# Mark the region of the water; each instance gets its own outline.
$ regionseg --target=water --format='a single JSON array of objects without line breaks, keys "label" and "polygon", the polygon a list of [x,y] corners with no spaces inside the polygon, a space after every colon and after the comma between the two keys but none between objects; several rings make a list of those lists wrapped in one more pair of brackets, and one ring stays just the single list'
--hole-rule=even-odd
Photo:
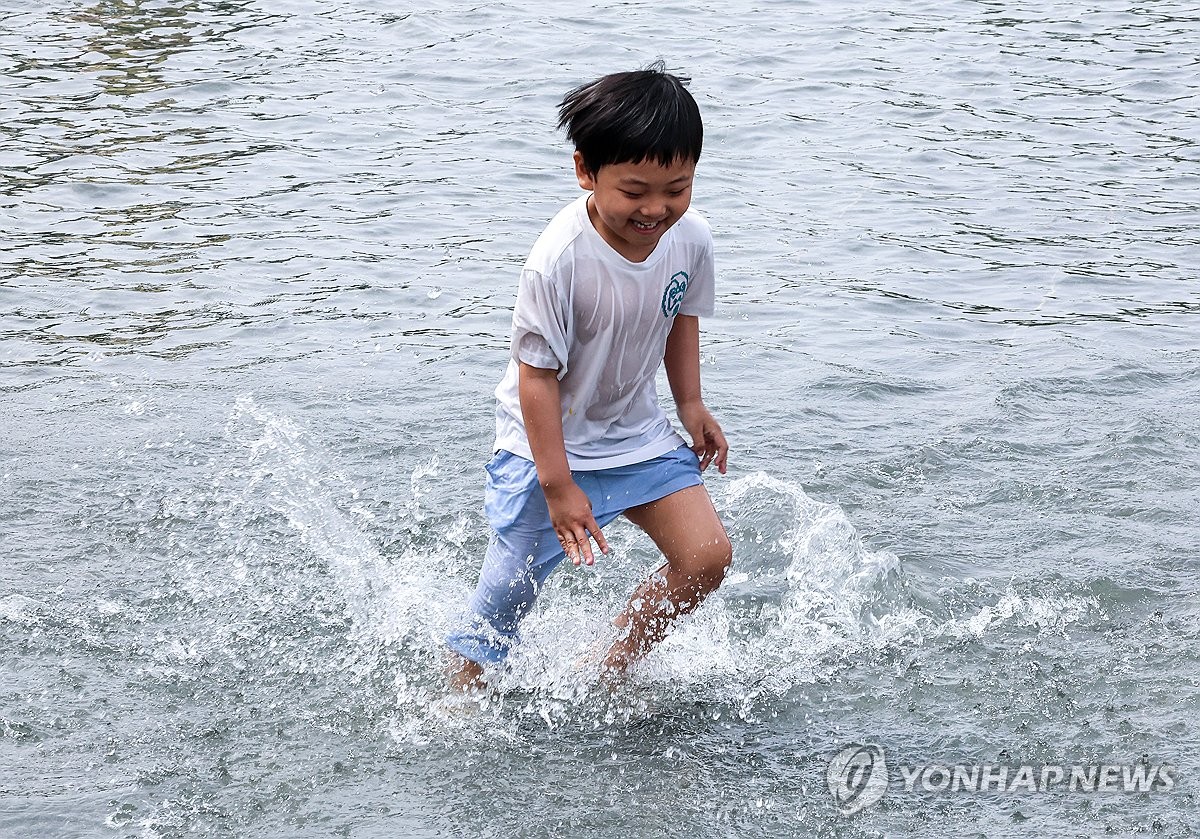
[{"label": "water", "polygon": [[[0,12],[0,227],[0,491],[0,633],[0,836],[900,836],[1193,835],[1197,822],[1197,506],[1200,266],[1200,15],[1188,4],[836,3],[633,4],[562,11],[531,3],[378,8],[378,4],[17,0]],[[485,542],[481,479],[492,430],[490,393],[502,370],[517,267],[548,217],[577,193],[553,119],[557,97],[580,81],[661,58],[690,75],[708,127],[695,201],[718,233],[719,315],[704,325],[705,396],[734,443],[730,474],[709,483],[735,544],[735,576],[640,669],[626,694],[608,697],[578,664],[633,584],[656,561],[649,542],[628,525],[611,527],[615,558],[555,575],[498,696],[471,710],[442,704],[438,638],[470,586]],[[844,817],[824,784],[827,760],[847,742],[878,743],[895,763],[1172,763],[1179,782],[1170,793],[938,794],[892,787],[881,803]]]}]

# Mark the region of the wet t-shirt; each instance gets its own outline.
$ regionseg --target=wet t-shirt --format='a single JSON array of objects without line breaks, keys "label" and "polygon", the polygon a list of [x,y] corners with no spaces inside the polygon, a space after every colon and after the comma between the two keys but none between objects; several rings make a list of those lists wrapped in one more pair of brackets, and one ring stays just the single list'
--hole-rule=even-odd
[{"label": "wet t-shirt", "polygon": [[711,230],[703,217],[690,209],[664,234],[647,260],[637,263],[625,259],[603,240],[588,218],[586,193],[559,212],[536,242],[521,273],[513,321],[511,360],[497,391],[497,436],[495,447],[532,460],[520,410],[518,362],[558,371],[565,447],[571,470],[591,470],[625,465],[655,458],[685,443],[672,427],[657,398],[656,375],[676,315],[712,316],[714,304],[714,269]]}]

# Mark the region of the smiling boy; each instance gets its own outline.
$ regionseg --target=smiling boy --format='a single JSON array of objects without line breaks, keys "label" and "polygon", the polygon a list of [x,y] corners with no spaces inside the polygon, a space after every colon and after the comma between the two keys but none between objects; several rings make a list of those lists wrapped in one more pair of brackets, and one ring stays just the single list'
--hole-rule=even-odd
[{"label": "smiling boy", "polygon": [[[569,92],[559,105],[560,122],[575,145],[574,172],[585,194],[557,214],[536,242],[520,276],[508,370],[497,389],[496,455],[487,466],[486,513],[493,532],[466,620],[446,638],[455,655],[450,671],[452,685],[463,690],[482,686],[485,664],[501,662],[517,641],[517,630],[550,572],[567,556],[576,565],[594,563],[592,540],[602,553],[609,552],[602,528],[621,514],[643,529],[664,554],[665,563],[633,592],[625,609],[613,621],[620,631],[601,665],[607,674],[620,674],[666,636],[674,619],[698,606],[720,584],[732,560],[732,548],[700,476],[712,462],[724,474],[728,450],[725,436],[701,398],[698,317],[712,315],[714,299],[713,247],[709,224],[689,207],[703,133],[699,111],[683,80],[665,72],[660,64],[646,70],[609,75]],[[671,425],[658,401],[655,377],[660,361],[664,364],[680,422],[692,441],[690,447]]]}]

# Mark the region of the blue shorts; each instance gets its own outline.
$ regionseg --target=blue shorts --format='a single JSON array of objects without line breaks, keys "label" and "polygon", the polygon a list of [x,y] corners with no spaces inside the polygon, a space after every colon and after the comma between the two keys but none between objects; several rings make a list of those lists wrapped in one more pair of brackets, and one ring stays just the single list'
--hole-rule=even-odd
[{"label": "blue shorts", "polygon": [[[550,522],[546,501],[533,462],[506,451],[499,451],[486,468],[488,476],[485,498],[485,511],[493,532],[484,560],[477,588],[469,601],[465,624],[449,634],[446,640],[451,649],[480,664],[502,661],[518,640],[517,625],[530,610],[546,578],[566,556]],[[655,501],[682,489],[702,484],[698,458],[686,445],[642,463],[591,471],[572,471],[572,477],[589,498],[596,522],[602,529],[629,508]]]}]

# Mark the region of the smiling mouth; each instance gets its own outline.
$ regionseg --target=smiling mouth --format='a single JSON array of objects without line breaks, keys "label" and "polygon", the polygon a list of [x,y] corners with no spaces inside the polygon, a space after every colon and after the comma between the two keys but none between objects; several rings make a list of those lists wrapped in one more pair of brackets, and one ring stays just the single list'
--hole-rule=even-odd
[{"label": "smiling mouth", "polygon": [[654,232],[661,224],[661,222],[646,223],[631,219],[631,222],[635,229],[644,233]]}]

